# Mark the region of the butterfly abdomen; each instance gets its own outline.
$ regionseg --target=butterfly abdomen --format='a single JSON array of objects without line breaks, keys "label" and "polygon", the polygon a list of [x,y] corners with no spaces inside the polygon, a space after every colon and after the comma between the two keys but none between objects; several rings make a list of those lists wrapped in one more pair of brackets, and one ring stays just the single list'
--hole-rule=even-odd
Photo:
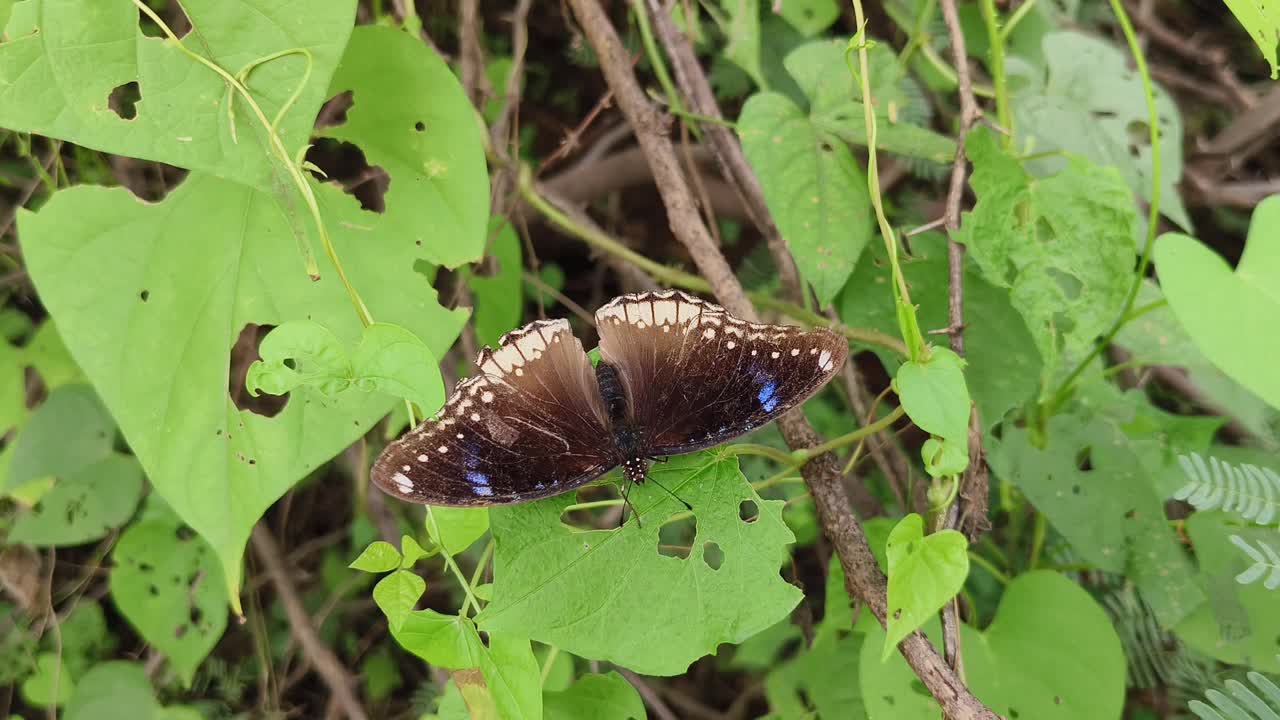
[{"label": "butterfly abdomen", "polygon": [[627,424],[628,416],[628,407],[626,393],[617,371],[612,365],[601,361],[596,367],[596,374],[601,396],[606,406],[611,424],[615,427]]}]

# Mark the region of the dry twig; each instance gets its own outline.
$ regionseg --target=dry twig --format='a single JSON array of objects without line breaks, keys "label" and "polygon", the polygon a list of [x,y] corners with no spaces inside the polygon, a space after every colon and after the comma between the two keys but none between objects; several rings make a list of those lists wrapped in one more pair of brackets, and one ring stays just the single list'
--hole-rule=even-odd
[{"label": "dry twig", "polygon": [[330,689],[334,701],[350,720],[367,720],[367,716],[354,691],[354,681],[340,660],[320,638],[284,566],[280,549],[276,541],[264,524],[259,524],[252,531],[252,544],[256,555],[276,589],[278,597],[288,619],[291,633],[302,649],[306,658]]}]

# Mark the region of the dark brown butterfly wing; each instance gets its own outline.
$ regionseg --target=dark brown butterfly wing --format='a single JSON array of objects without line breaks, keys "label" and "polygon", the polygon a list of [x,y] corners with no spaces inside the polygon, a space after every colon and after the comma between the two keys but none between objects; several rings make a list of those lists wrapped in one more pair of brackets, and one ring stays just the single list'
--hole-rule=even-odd
[{"label": "dark brown butterfly wing", "polygon": [[678,454],[713,446],[760,427],[808,399],[840,370],[848,351],[846,339],[824,327],[808,331],[792,326],[752,324],[731,316],[721,307],[677,291],[624,295],[600,308],[596,315],[602,359],[616,367],[629,399],[629,412],[643,434],[650,455]]},{"label": "dark brown butterfly wing", "polygon": [[461,381],[441,411],[386,448],[374,464],[371,479],[384,491],[411,502],[453,506],[487,506],[520,502],[562,493],[598,478],[618,463],[594,373],[580,343],[565,320],[537,321],[503,336],[496,350],[484,349],[476,362],[483,374]]}]

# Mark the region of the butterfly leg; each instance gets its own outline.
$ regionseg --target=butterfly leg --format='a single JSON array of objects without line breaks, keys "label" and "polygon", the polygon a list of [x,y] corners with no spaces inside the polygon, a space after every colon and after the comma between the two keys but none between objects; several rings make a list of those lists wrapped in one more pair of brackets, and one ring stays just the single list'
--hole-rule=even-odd
[{"label": "butterfly leg", "polygon": [[640,515],[629,501],[629,490],[635,484],[630,481],[624,479],[620,491],[624,505],[624,512],[619,518],[619,529],[625,524],[625,509],[629,508],[633,517],[635,517],[636,523],[638,528],[642,527]]}]

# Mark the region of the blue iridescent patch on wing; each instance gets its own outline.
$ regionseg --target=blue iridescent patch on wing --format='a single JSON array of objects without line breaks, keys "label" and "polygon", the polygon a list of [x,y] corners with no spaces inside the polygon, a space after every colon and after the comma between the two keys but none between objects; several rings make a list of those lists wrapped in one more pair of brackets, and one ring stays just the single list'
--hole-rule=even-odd
[{"label": "blue iridescent patch on wing", "polygon": [[489,477],[485,474],[475,470],[479,465],[478,448],[473,444],[467,444],[463,464],[466,470],[465,475],[466,480],[473,486],[473,492],[480,496],[491,496],[493,492],[489,484]]},{"label": "blue iridescent patch on wing", "polygon": [[777,382],[770,379],[758,393],[757,398],[766,412],[770,412],[776,407],[778,400],[775,394],[777,389]]},{"label": "blue iridescent patch on wing", "polygon": [[470,482],[476,495],[485,496],[490,496],[493,494],[489,484],[489,480],[488,476],[482,473],[474,471],[468,471],[465,475],[466,479]]}]

